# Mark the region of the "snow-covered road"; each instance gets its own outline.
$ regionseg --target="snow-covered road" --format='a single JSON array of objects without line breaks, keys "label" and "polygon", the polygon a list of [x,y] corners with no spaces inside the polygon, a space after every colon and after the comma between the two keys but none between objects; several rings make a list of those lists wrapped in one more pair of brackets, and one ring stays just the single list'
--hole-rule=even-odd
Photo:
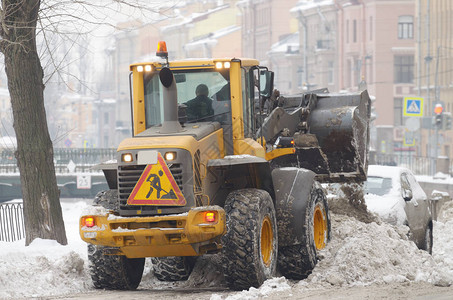
[{"label": "snow-covered road", "polygon": [[180,283],[163,283],[156,280],[152,274],[149,261],[145,267],[145,273],[138,291],[130,292],[121,292],[99,291],[93,288],[88,274],[86,244],[78,237],[78,220],[80,213],[88,203],[83,200],[74,200],[62,204],[69,245],[62,246],[52,241],[36,240],[28,247],[24,247],[24,240],[12,243],[0,242],[0,299],[40,297],[38,298],[99,299],[139,299],[143,298],[232,300],[241,299],[306,299],[380,299],[384,298],[401,299],[417,298],[424,299],[453,299],[453,251],[453,203],[449,203],[434,226],[434,247],[432,256],[418,249],[406,236],[407,227],[395,227],[382,223],[361,223],[354,218],[332,213],[332,239],[321,255],[322,259],[309,277],[302,281],[290,281],[280,277],[266,281],[262,288],[239,292],[228,291],[223,283],[218,256],[214,255],[200,258],[189,281]]}]

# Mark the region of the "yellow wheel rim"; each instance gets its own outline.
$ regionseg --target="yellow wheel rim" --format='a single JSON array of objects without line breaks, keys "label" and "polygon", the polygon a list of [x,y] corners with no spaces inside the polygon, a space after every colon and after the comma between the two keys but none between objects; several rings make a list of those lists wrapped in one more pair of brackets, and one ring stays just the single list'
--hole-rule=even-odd
[{"label": "yellow wheel rim", "polygon": [[324,209],[318,205],[315,207],[314,214],[313,226],[314,228],[314,240],[317,251],[318,250],[325,248],[326,244],[326,239],[327,227]]},{"label": "yellow wheel rim", "polygon": [[271,258],[273,249],[273,231],[270,218],[266,216],[263,221],[261,228],[261,254],[263,262],[266,266],[269,266],[271,262]]}]

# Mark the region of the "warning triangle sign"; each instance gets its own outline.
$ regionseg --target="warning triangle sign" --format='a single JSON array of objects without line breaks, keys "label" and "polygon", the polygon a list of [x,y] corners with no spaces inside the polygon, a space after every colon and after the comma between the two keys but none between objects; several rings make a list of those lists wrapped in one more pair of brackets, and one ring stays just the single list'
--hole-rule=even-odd
[{"label": "warning triangle sign", "polygon": [[164,160],[161,154],[158,152],[158,159],[156,164],[149,165],[148,164],[131,193],[127,201],[127,205],[149,205],[172,206],[182,206],[186,204],[186,201],[176,182]]},{"label": "warning triangle sign", "polygon": [[408,104],[407,112],[410,113],[420,113],[420,107],[418,106],[416,101],[410,101]]}]

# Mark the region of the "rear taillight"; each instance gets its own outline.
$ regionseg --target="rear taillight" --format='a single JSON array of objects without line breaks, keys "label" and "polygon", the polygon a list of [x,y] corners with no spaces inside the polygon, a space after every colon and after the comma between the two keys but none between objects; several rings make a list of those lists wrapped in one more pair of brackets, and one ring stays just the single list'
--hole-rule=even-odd
[{"label": "rear taillight", "polygon": [[85,226],[88,227],[94,227],[95,225],[95,219],[92,217],[85,217],[84,222]]},{"label": "rear taillight", "polygon": [[212,223],[216,221],[216,216],[214,212],[206,212],[205,215],[205,221],[209,223]]}]

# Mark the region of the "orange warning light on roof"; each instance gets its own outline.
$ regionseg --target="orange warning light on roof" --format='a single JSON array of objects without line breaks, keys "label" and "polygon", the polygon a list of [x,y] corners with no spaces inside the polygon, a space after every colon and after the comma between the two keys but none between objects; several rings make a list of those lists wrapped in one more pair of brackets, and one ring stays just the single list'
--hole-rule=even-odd
[{"label": "orange warning light on roof", "polygon": [[156,56],[163,57],[165,58],[168,57],[167,47],[166,46],[166,42],[164,41],[159,41],[158,44],[156,54]]}]

